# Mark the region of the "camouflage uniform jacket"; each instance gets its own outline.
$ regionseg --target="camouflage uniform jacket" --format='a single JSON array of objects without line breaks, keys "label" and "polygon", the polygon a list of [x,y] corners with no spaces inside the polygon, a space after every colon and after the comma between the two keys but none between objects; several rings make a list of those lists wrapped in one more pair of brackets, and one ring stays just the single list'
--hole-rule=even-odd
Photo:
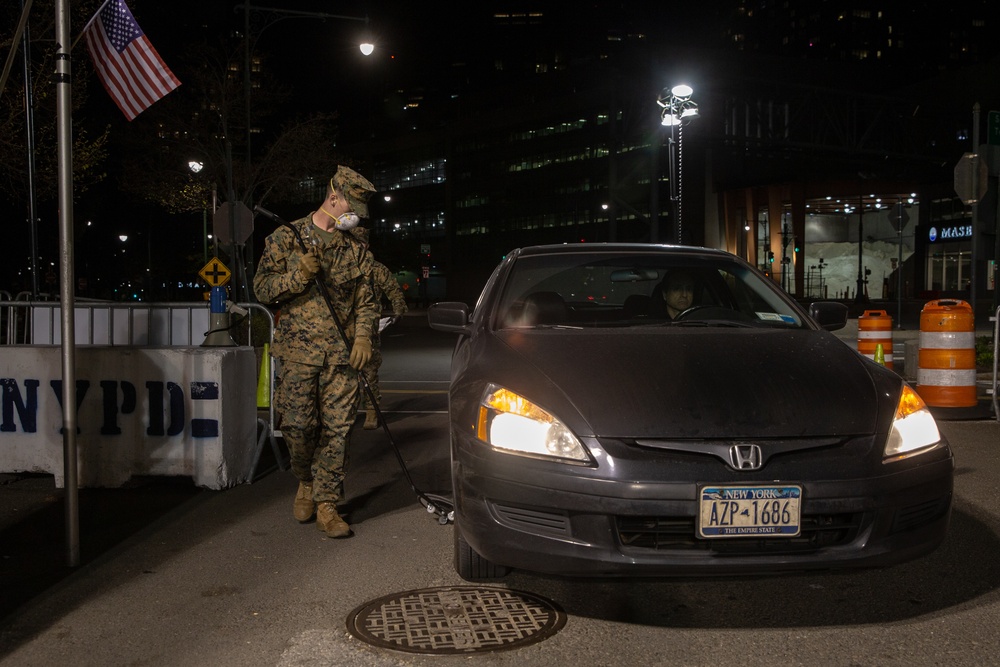
[{"label": "camouflage uniform jacket", "polygon": [[[350,351],[345,346],[330,314],[330,310],[313,279],[306,280],[297,267],[303,252],[297,239],[289,228],[282,226],[267,237],[264,250],[254,280],[254,289],[261,303],[278,305],[280,310],[271,353],[280,359],[316,366],[348,364]],[[372,338],[379,313],[370,281],[372,259],[369,253],[343,233],[336,230],[328,244],[312,231],[314,225],[310,215],[291,223],[302,236],[306,244],[315,243],[319,250],[321,274],[335,310],[350,342],[357,335]]]},{"label": "camouflage uniform jacket", "polygon": [[406,304],[405,297],[393,273],[384,265],[374,260],[372,274],[372,282],[375,293],[375,301],[381,309],[383,296],[387,297],[391,303],[392,311],[395,316],[400,316],[406,313],[408,309]]}]

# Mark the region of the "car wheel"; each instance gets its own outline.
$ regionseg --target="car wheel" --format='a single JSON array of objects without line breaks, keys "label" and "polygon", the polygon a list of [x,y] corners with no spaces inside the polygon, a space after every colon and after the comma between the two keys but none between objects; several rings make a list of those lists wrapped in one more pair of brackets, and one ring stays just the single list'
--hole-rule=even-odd
[{"label": "car wheel", "polygon": [[460,577],[468,581],[478,581],[505,577],[509,573],[510,568],[496,564],[484,558],[469,546],[457,525],[453,527],[454,535],[454,560],[455,568]]}]

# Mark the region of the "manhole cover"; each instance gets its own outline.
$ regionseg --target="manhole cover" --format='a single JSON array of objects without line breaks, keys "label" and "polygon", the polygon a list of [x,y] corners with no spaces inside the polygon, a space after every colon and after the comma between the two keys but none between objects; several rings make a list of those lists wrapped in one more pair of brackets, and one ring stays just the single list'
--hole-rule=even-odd
[{"label": "manhole cover", "polygon": [[512,649],[539,642],[555,634],[565,625],[566,614],[552,602],[534,594],[501,588],[459,586],[422,589],[388,595],[365,604],[352,611],[347,620],[348,631],[355,637],[372,645],[411,653],[450,654],[485,652]]}]

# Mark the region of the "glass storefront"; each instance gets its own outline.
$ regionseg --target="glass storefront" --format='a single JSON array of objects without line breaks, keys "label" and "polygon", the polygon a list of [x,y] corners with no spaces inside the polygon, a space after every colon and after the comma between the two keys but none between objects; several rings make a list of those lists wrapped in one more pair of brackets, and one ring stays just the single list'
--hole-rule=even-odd
[{"label": "glass storefront", "polygon": [[936,213],[940,216],[933,220],[926,233],[925,277],[924,289],[934,293],[949,293],[953,296],[969,292],[972,278],[972,224],[965,207],[954,199],[933,200],[932,213]]},{"label": "glass storefront", "polygon": [[934,244],[928,247],[926,273],[926,288],[933,291],[953,292],[966,291],[970,288],[971,272],[971,241]]}]

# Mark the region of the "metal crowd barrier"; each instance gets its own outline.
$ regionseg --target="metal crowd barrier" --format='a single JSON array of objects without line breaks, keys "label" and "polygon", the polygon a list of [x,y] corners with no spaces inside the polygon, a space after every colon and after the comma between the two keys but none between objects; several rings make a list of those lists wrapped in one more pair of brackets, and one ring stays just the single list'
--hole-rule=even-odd
[{"label": "metal crowd barrier", "polygon": [[[164,302],[160,303],[91,301],[81,300],[74,302],[76,346],[100,345],[126,347],[163,346],[172,347],[200,346],[210,326],[210,305],[206,302]],[[30,293],[22,293],[12,300],[8,291],[0,291],[0,345],[44,345],[58,344],[61,338],[59,302],[50,300],[29,300]],[[244,325],[239,314],[230,313],[230,329],[238,331],[245,327],[246,333],[245,344],[260,348],[267,342],[269,351],[273,342],[275,322],[271,310],[258,303],[237,303],[233,311],[246,313]],[[273,357],[268,353],[260,362],[268,365],[269,373],[267,419],[257,418],[260,428],[250,478],[254,479],[264,441],[269,440],[278,468],[288,469],[275,439],[282,436],[275,426],[274,396],[275,368]],[[267,324],[266,340],[255,340],[252,312],[262,314]]]},{"label": "metal crowd barrier", "polygon": [[[202,343],[210,321],[209,303],[171,302],[153,303],[135,302],[75,301],[76,345],[147,346],[198,346]],[[0,344],[58,344],[61,336],[60,319],[56,315],[61,305],[56,301],[12,300],[5,298],[0,301]],[[262,313],[268,323],[267,341],[254,340],[252,318],[246,316],[247,344],[259,347],[273,338],[274,320],[270,311],[259,303],[241,303],[236,305],[245,311]],[[241,328],[240,315],[231,315],[233,329]],[[0,297],[6,297],[8,293],[0,292]]]}]

